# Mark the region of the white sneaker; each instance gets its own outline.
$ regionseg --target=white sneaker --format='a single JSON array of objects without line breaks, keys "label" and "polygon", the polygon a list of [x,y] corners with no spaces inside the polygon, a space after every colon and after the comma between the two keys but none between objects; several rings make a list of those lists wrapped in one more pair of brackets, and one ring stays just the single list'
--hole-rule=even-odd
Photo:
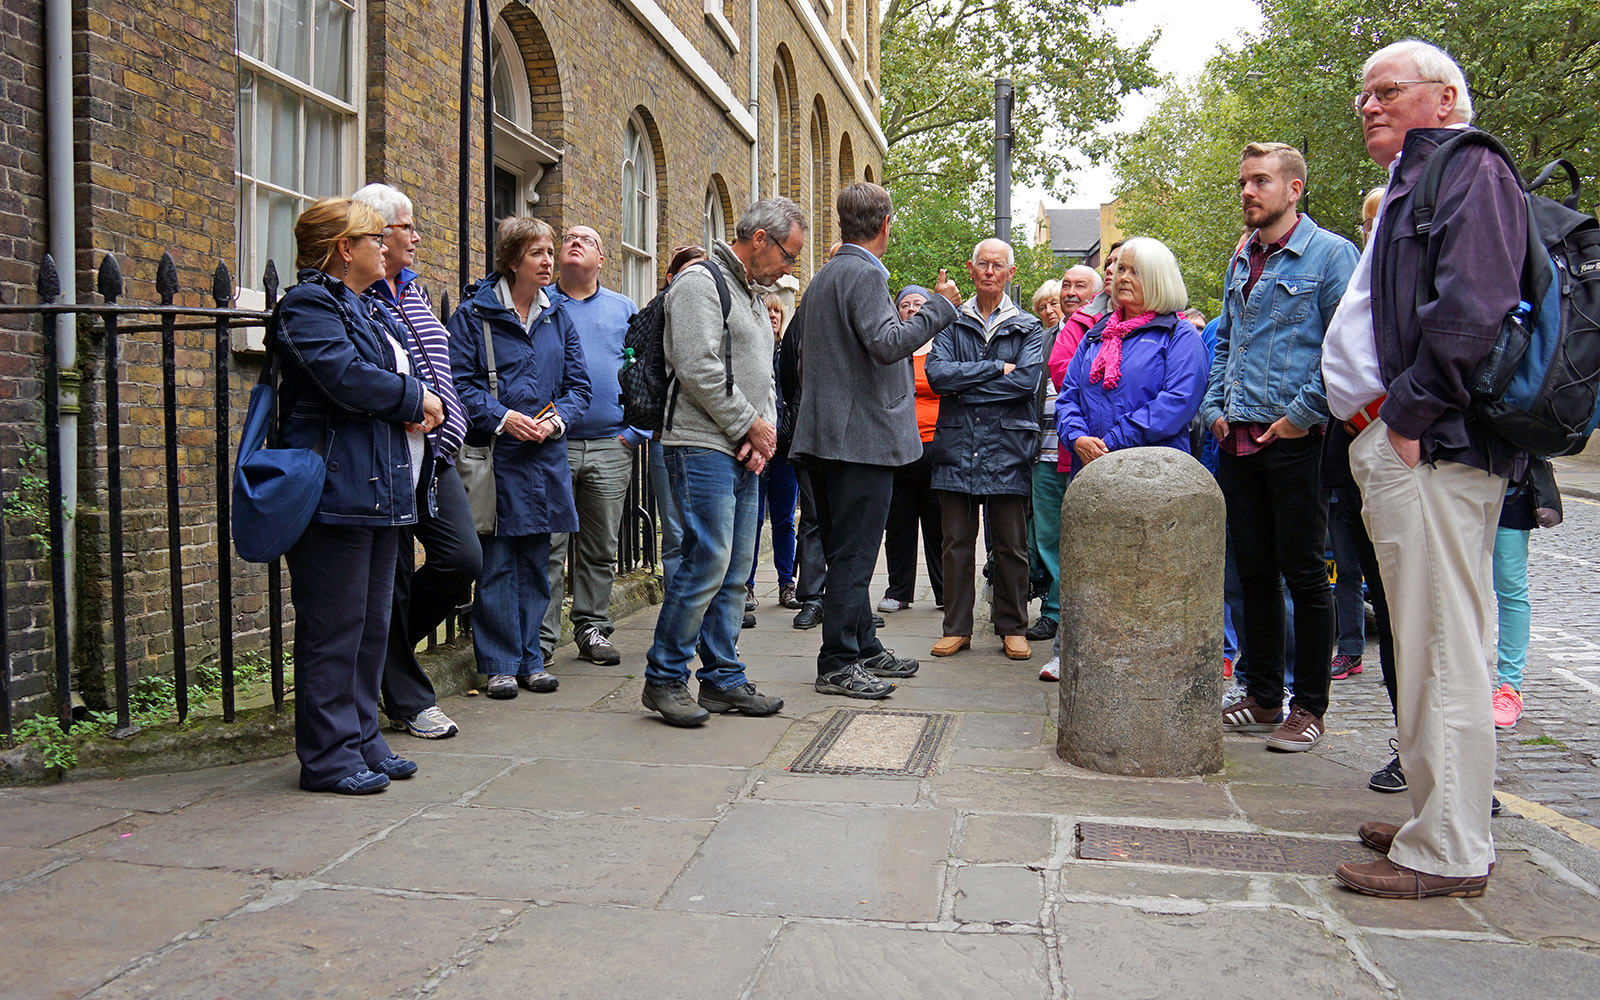
[{"label": "white sneaker", "polygon": [[1041,681],[1059,682],[1059,670],[1060,666],[1059,657],[1052,657],[1042,668],[1039,675]]},{"label": "white sneaker", "polygon": [[407,732],[411,736],[424,739],[440,739],[452,736],[459,732],[457,725],[436,706],[431,706],[411,718],[391,720],[394,729]]},{"label": "white sneaker", "polygon": [[886,596],[877,604],[876,609],[879,613],[886,614],[890,614],[902,610],[910,608],[911,604],[908,602],[903,602]]}]

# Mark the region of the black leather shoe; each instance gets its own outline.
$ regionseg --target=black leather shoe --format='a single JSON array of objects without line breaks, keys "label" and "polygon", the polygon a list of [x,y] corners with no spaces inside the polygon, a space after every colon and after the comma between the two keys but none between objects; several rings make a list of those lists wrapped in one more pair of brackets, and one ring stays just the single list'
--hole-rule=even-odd
[{"label": "black leather shoe", "polygon": [[1057,632],[1058,622],[1042,615],[1025,632],[1025,637],[1030,640],[1039,641],[1050,640],[1054,638]]},{"label": "black leather shoe", "polygon": [[793,629],[806,630],[817,627],[822,621],[822,608],[820,604],[806,603],[793,618]]},{"label": "black leather shoe", "polygon": [[873,613],[872,618],[873,624],[876,629],[881,629],[885,627],[885,621],[879,614]]},{"label": "black leather shoe", "polygon": [[757,627],[757,619],[755,613],[746,611],[743,616],[742,629],[751,629]]}]

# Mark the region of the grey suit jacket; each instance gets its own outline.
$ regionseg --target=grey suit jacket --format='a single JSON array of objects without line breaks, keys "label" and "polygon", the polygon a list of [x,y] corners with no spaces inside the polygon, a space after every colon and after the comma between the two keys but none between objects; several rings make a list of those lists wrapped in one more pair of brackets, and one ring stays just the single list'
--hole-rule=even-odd
[{"label": "grey suit jacket", "polygon": [[785,338],[798,336],[801,392],[791,455],[887,466],[901,466],[920,458],[922,446],[917,426],[912,365],[902,363],[933,336],[956,320],[957,312],[944,297],[935,294],[917,315],[902,324],[888,291],[886,279],[865,249],[847,243],[817,272],[807,288]]}]

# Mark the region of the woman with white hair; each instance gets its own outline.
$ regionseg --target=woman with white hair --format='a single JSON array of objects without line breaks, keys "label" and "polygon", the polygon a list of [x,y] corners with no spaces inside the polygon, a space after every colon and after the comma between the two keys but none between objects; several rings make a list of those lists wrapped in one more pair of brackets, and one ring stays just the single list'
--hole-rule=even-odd
[{"label": "woman with white hair", "polygon": [[1186,306],[1187,292],[1173,253],[1159,240],[1138,237],[1123,244],[1110,294],[1113,308],[1088,331],[1066,371],[1056,410],[1057,428],[1062,443],[1072,450],[1074,474],[1089,462],[1112,451],[1140,446],[1165,446],[1189,451],[1189,426],[1200,404],[1208,375],[1204,348],[1196,328],[1178,312]]},{"label": "woman with white hair", "polygon": [[[415,370],[423,373],[444,402],[445,421],[425,438],[429,450],[417,491],[417,524],[402,531],[395,579],[388,648],[381,685],[384,710],[394,728],[424,740],[455,736],[459,727],[437,707],[434,688],[417,660],[414,648],[446,619],[481,569],[482,554],[465,491],[454,464],[467,427],[465,410],[454,387],[447,334],[414,270],[419,239],[411,199],[390,185],[372,183],[355,192],[351,199],[374,208],[384,220],[384,276],[371,285],[366,295],[382,303],[405,336],[404,345]],[[427,557],[422,567],[414,568],[414,541],[421,541]]]}]

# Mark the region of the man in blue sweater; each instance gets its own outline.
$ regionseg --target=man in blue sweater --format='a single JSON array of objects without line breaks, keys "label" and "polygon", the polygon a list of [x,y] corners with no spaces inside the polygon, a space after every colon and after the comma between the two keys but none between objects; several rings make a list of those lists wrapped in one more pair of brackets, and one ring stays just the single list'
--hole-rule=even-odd
[{"label": "man in blue sweater", "polygon": [[559,638],[564,562],[572,573],[571,620],[579,655],[597,664],[617,664],[622,657],[608,639],[614,628],[609,616],[620,522],[629,481],[633,449],[649,439],[649,433],[624,425],[618,377],[629,318],[637,311],[634,303],[622,294],[600,286],[598,279],[604,259],[601,237],[589,226],[575,225],[564,233],[559,253],[557,289],[566,300],[565,310],[579,332],[593,388],[592,406],[566,432],[573,491],[579,518],[579,532],[551,537],[549,576],[552,598],[541,628],[541,641],[547,663]]}]

